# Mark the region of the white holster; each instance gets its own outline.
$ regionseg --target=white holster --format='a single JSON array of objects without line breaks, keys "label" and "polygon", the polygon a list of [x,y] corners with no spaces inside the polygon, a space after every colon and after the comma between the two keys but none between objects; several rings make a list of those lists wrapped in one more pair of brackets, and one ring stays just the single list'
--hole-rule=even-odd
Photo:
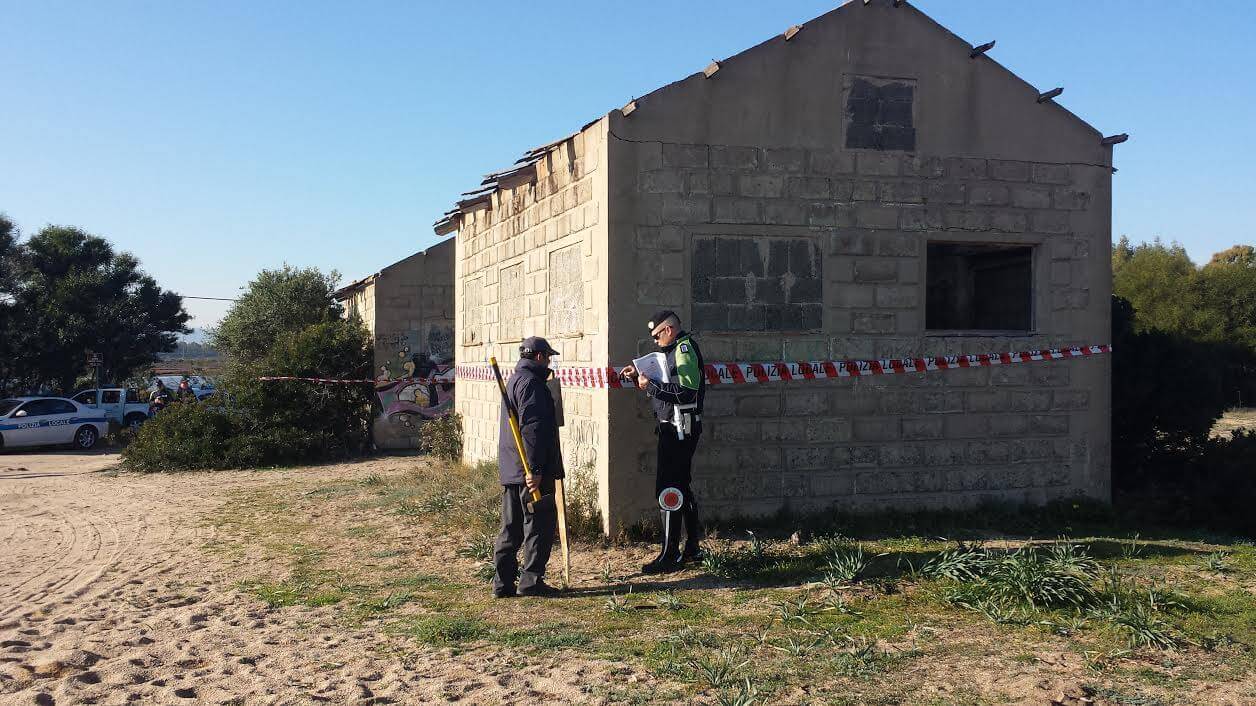
[{"label": "white holster", "polygon": [[674,405],[672,423],[675,427],[677,431],[677,436],[679,440],[684,440],[686,434],[692,433],[693,423],[697,418],[695,414],[697,407],[696,403]]}]

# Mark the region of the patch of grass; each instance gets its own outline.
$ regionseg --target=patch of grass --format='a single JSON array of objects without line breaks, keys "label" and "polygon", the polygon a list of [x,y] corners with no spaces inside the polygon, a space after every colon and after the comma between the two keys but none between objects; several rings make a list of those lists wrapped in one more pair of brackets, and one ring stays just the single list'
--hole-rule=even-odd
[{"label": "patch of grass", "polygon": [[592,640],[588,633],[560,623],[545,623],[534,626],[510,631],[492,637],[492,641],[512,647],[539,647],[545,649],[577,648],[589,645]]},{"label": "patch of grass", "polygon": [[630,610],[629,600],[631,592],[631,587],[628,594],[624,595],[612,592],[605,600],[603,606],[607,612],[620,614],[625,613]]},{"label": "patch of grass", "polygon": [[413,618],[406,622],[403,632],[420,643],[439,646],[457,645],[485,638],[490,634],[490,625],[480,617],[455,615],[428,615]]},{"label": "patch of grass", "polygon": [[1104,583],[1098,594],[1098,604],[1090,611],[1093,615],[1109,622],[1119,630],[1125,633],[1130,647],[1154,647],[1164,649],[1176,647],[1180,641],[1174,634],[1170,626],[1161,618],[1161,613],[1171,607],[1182,607],[1168,599],[1161,593],[1154,590],[1142,591],[1128,583],[1115,568],[1111,568],[1105,578]]},{"label": "patch of grass", "polygon": [[272,608],[277,608],[298,605],[316,607],[336,604],[345,598],[345,592],[337,587],[327,587],[314,580],[298,580],[290,579],[281,582],[247,581],[240,584],[241,589],[251,593]]},{"label": "patch of grass", "polygon": [[868,568],[868,561],[864,554],[862,544],[852,549],[839,549],[832,554],[825,566],[826,579],[849,583],[857,581]]},{"label": "patch of grass", "polygon": [[1024,547],[993,561],[985,573],[986,589],[991,599],[1004,604],[1019,604],[1034,607],[1073,607],[1087,604],[1094,596],[1091,586],[1097,575],[1098,565],[1070,542],[1053,543],[1045,553],[1034,547]]},{"label": "patch of grass", "polygon": [[897,657],[892,656],[886,651],[878,648],[876,641],[863,638],[848,638],[849,646],[844,650],[837,653],[833,658],[833,666],[837,673],[844,676],[864,678],[886,671],[897,661]]},{"label": "patch of grass", "polygon": [[453,584],[443,577],[431,574],[415,573],[417,574],[407,574],[390,580],[386,586],[397,588],[420,588],[445,590],[456,588],[458,584]]},{"label": "patch of grass", "polygon": [[342,483],[332,483],[308,491],[303,495],[314,497],[319,497],[325,499],[332,499],[339,496],[349,495],[354,493],[355,489],[352,484]]},{"label": "patch of grass", "polygon": [[1231,569],[1229,561],[1230,559],[1230,553],[1225,551],[1219,551],[1208,554],[1204,559],[1204,567],[1208,570],[1216,573],[1223,574],[1229,573]]},{"label": "patch of grass", "polygon": [[1146,551],[1146,544],[1139,542],[1140,534],[1135,533],[1133,537],[1121,542],[1121,547],[1122,557],[1127,560],[1133,560],[1142,557]]},{"label": "patch of grass", "polygon": [[414,599],[414,595],[409,592],[391,592],[384,596],[359,602],[357,608],[364,613],[375,614],[389,612]]},{"label": "patch of grass", "polygon": [[716,695],[716,703],[720,706],[750,706],[759,702],[758,693],[750,678],[746,677],[735,688],[726,687],[718,691]]},{"label": "patch of grass", "polygon": [[694,675],[709,688],[721,689],[734,683],[742,678],[742,671],[750,662],[741,651],[735,648],[725,648],[713,653],[700,655],[690,659],[689,664]]},{"label": "patch of grass", "polygon": [[494,535],[487,533],[478,533],[470,536],[462,546],[457,551],[457,555],[466,558],[474,559],[482,561],[487,561],[492,558],[494,550]]},{"label": "patch of grass", "polygon": [[671,611],[678,611],[682,610],[686,607],[682,600],[676,595],[674,591],[668,590],[659,593],[655,598],[655,604],[660,608]]},{"label": "patch of grass", "polygon": [[928,578],[943,578],[958,582],[974,581],[983,573],[990,560],[990,553],[978,545],[970,546],[960,542],[957,548],[943,552],[927,562],[920,572]]},{"label": "patch of grass", "polygon": [[492,580],[496,573],[496,566],[491,562],[482,562],[477,566],[472,575],[478,582],[482,583],[487,582]]},{"label": "patch of grass", "polygon": [[817,609],[811,604],[810,596],[804,595],[794,600],[787,600],[776,603],[772,606],[775,614],[785,626],[796,624],[811,626]]},{"label": "patch of grass", "polygon": [[243,581],[239,584],[240,589],[252,593],[272,608],[300,605],[315,607],[335,604],[344,599],[347,592],[338,574],[333,571],[317,569],[317,565],[323,554],[320,550],[313,549],[303,544],[295,544],[287,547],[293,558],[289,577],[279,581],[270,581],[259,579]]},{"label": "patch of grass", "polygon": [[358,538],[369,537],[377,535],[383,528],[373,525],[359,525],[350,527],[345,530],[345,536],[352,538]]}]

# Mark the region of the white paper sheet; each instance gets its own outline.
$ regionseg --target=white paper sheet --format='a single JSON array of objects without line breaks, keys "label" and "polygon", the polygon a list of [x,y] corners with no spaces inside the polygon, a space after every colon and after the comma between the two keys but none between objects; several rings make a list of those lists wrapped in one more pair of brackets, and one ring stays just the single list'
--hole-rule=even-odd
[{"label": "white paper sheet", "polygon": [[639,373],[649,379],[659,383],[667,383],[671,382],[667,367],[666,356],[660,352],[653,352],[633,360],[633,365]]}]

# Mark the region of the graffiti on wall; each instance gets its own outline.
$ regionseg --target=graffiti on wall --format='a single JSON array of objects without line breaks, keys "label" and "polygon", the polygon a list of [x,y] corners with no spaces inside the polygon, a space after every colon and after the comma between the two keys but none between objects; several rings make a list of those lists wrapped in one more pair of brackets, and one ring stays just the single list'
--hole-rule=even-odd
[{"label": "graffiti on wall", "polygon": [[422,420],[446,416],[452,411],[454,399],[454,368],[451,354],[452,328],[434,323],[427,327],[426,336],[415,330],[379,332],[375,338],[376,359],[378,364],[375,389],[380,405],[376,428],[378,441],[388,442],[391,437],[413,437]]},{"label": "graffiti on wall", "polygon": [[376,393],[380,403],[380,414],[379,421],[394,424],[407,429],[415,428],[423,419],[442,417],[452,412],[454,396],[454,371],[452,365],[439,365],[430,370],[430,378],[414,378],[395,380],[383,380],[376,383]]}]

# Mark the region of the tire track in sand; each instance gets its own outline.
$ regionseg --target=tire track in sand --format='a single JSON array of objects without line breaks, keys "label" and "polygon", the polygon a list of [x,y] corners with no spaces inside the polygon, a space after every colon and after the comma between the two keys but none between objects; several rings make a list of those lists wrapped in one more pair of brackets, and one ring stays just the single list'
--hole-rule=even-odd
[{"label": "tire track in sand", "polygon": [[12,551],[0,552],[0,703],[215,703],[219,704],[424,703],[457,699],[476,704],[522,700],[584,701],[572,684],[600,679],[569,659],[521,666],[487,679],[484,664],[505,659],[504,655],[461,658],[434,651],[408,655],[404,663],[394,654],[379,651],[391,638],[366,628],[346,629],[332,607],[272,609],[236,589],[237,582],[265,570],[244,559],[211,558],[201,549],[218,534],[201,520],[225,502],[229,491],[292,482],[310,483],[408,467],[414,461],[379,459],[352,464],[280,471],[107,477],[93,472],[114,463],[113,457],[52,455],[0,456],[0,465],[19,465],[32,470],[18,474],[0,474],[0,536],[7,537]]}]

